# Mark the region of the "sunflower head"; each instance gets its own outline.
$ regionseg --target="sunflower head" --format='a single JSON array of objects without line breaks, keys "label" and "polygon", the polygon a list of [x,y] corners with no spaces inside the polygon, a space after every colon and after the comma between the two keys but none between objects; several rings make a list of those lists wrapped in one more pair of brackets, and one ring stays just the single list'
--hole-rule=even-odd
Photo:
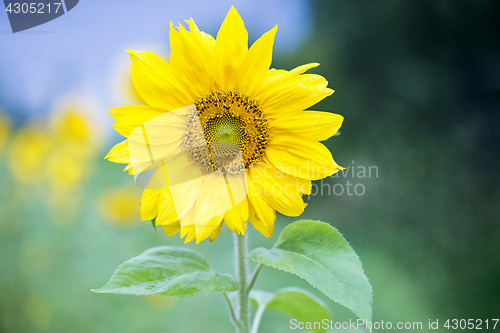
[{"label": "sunflower head", "polygon": [[277,211],[288,216],[299,216],[305,207],[302,196],[311,192],[311,181],[329,176],[341,169],[334,161],[328,149],[319,142],[333,136],[342,124],[343,117],[332,113],[305,110],[333,93],[323,76],[303,73],[319,64],[302,65],[290,71],[271,69],[272,49],[277,26],[267,32],[248,48],[248,35],[243,22],[235,8],[231,8],[215,38],[199,30],[192,19],[187,22],[188,30],[181,23],[176,29],[171,23],[170,38],[170,62],[150,52],[129,51],[132,62],[131,73],[135,88],[146,104],[111,108],[115,129],[127,139],[113,147],[106,157],[113,162],[127,164],[126,170],[145,186],[141,201],[141,219],[146,220],[155,219],[168,235],[179,233],[188,242],[194,239],[198,242],[207,238],[213,241],[217,236],[224,222],[237,234],[244,234],[248,221],[265,236],[271,237]]}]

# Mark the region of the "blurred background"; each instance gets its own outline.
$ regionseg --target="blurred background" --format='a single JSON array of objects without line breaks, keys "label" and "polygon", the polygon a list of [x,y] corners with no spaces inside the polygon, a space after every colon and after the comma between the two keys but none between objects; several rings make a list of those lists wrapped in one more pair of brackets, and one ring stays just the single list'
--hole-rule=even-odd
[{"label": "blurred background", "polygon": [[[326,141],[338,163],[347,167],[346,171],[315,185],[302,218],[323,220],[338,228],[359,255],[374,289],[374,321],[420,321],[468,318],[499,318],[500,268],[499,112],[500,100],[500,2],[455,0],[377,1],[280,0],[276,1],[214,1],[188,0],[180,2],[147,0],[142,2],[104,1],[97,4],[83,1],[62,17],[24,32],[12,34],[5,12],[0,17],[0,332],[233,332],[222,296],[212,295],[190,299],[162,298],[93,294],[88,289],[103,286],[120,263],[153,246],[183,244],[176,236],[168,237],[138,219],[141,190],[123,170],[123,166],[102,160],[108,150],[122,139],[112,129],[107,107],[134,103],[135,98],[130,83],[127,49],[149,50],[169,58],[168,25],[192,17],[201,29],[215,36],[232,3],[244,19],[252,42],[277,23],[278,28],[272,67],[289,70],[304,63],[319,62],[321,66],[311,71],[325,76],[336,93],[313,108],[338,113],[346,117],[340,135]],[[335,322],[355,317],[296,277],[264,267],[256,288],[273,291],[288,284],[306,288],[329,304]],[[232,235],[226,227],[214,244],[186,245],[203,253],[217,271],[232,273]],[[274,237],[268,240],[250,228],[250,247],[271,247],[286,224],[296,220],[278,215]],[[289,317],[271,312],[264,315],[261,332],[289,332]]]}]

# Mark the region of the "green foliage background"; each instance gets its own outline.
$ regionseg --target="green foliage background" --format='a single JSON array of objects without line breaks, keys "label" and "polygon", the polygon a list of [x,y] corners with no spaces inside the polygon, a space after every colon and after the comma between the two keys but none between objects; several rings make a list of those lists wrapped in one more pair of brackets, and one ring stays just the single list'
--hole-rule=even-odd
[{"label": "green foliage background", "polygon": [[[374,290],[374,321],[422,321],[452,318],[499,318],[498,301],[500,294],[499,158],[500,46],[498,42],[500,3],[495,1],[324,1],[312,1],[315,27],[310,40],[294,53],[274,59],[273,67],[289,69],[307,62],[320,62],[321,66],[313,71],[325,76],[336,93],[313,108],[340,113],[346,117],[341,135],[326,142],[338,163],[345,166],[377,166],[379,177],[363,178],[348,176],[327,179],[329,184],[362,183],[366,189],[365,195],[316,195],[308,200],[309,205],[300,219],[319,219],[330,223],[340,231],[359,255]],[[137,223],[137,227],[119,228],[106,223],[97,210],[99,192],[132,183],[132,179],[121,172],[122,166],[102,161],[105,151],[96,155],[93,174],[86,183],[76,222],[68,225],[53,224],[53,215],[43,201],[44,190],[17,186],[9,174],[3,156],[0,160],[0,332],[230,332],[234,329],[227,319],[225,303],[221,295],[201,296],[195,299],[173,299],[160,303],[141,297],[90,293],[89,289],[102,286],[120,263],[153,246],[183,244],[177,237],[167,238],[161,230],[154,232],[149,222]],[[276,290],[291,284],[306,289],[331,306],[334,321],[343,321],[354,317],[349,311],[333,303],[296,276],[264,267],[256,286],[260,290]],[[213,268],[222,273],[233,273],[232,234],[225,228],[214,244],[185,245],[203,253]],[[267,239],[249,228],[250,247],[271,247],[282,229],[294,219],[278,216],[274,239]],[[264,315],[262,326],[266,332],[289,332],[289,318],[273,312]]]}]

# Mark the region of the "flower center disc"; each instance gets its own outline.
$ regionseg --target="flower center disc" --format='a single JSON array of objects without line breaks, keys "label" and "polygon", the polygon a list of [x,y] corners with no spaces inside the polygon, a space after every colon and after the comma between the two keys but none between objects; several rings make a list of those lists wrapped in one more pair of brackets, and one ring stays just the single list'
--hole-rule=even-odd
[{"label": "flower center disc", "polygon": [[228,163],[240,156],[241,148],[246,146],[248,142],[248,136],[244,129],[244,124],[241,119],[241,117],[236,117],[228,113],[223,113],[222,115],[218,114],[208,119],[206,122],[203,130],[205,138],[209,146],[212,156],[215,161],[220,161],[223,163]]},{"label": "flower center disc", "polygon": [[237,174],[245,170],[261,159],[267,145],[269,137],[269,127],[267,119],[260,109],[258,102],[235,91],[217,91],[197,100],[195,104],[197,115],[202,128],[203,135],[207,145],[203,147],[191,147],[189,143],[197,141],[189,136],[195,135],[193,130],[188,130],[184,141],[192,161],[201,168],[203,172],[219,172],[225,174]]}]

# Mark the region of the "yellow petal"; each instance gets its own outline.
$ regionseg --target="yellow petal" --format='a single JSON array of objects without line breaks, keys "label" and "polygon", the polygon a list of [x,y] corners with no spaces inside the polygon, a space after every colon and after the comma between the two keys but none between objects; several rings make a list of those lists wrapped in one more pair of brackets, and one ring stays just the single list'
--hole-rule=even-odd
[{"label": "yellow petal", "polygon": [[130,162],[134,174],[144,171],[144,165],[158,166],[160,160],[173,158],[183,151],[182,143],[187,127],[183,109],[192,111],[192,107],[180,109],[162,114],[141,124],[129,134],[128,138]]},{"label": "yellow petal", "polygon": [[198,221],[195,225],[196,237],[196,243],[198,244],[205,239],[216,232],[218,233],[217,230],[218,229],[220,230],[221,225],[223,224],[222,222],[224,215],[218,215],[220,216],[215,216],[207,220],[202,221]]},{"label": "yellow petal", "polygon": [[247,195],[246,174],[242,173],[236,175],[227,175],[223,176],[225,184],[225,189],[229,196],[229,201],[226,205],[228,209],[224,213],[224,219],[232,231],[240,235],[244,234],[248,219],[248,204]]},{"label": "yellow petal", "polygon": [[249,213],[248,200],[246,199],[240,203],[236,206],[228,211],[224,216],[224,220],[228,226],[231,230],[239,235],[243,235],[245,233],[247,222],[249,217]]},{"label": "yellow petal", "polygon": [[253,202],[258,201],[259,203],[255,205],[254,204],[250,205],[249,210],[249,221],[256,230],[260,232],[263,236],[268,237],[272,237],[274,229],[274,223],[276,219],[276,211],[273,209],[262,200],[257,199]]},{"label": "yellow petal", "polygon": [[[167,166],[163,160],[159,168],[155,168],[153,175],[147,185],[147,190],[157,190],[161,192],[158,200],[158,213],[157,224],[167,224],[182,219],[192,210],[199,192],[200,191],[201,181],[197,172],[191,165],[180,159],[175,159]],[[169,168],[176,170],[177,174],[174,174]]]},{"label": "yellow petal", "polygon": [[125,140],[115,145],[108,153],[105,157],[105,159],[107,159],[112,162],[117,163],[128,164],[130,161],[128,146],[128,144],[127,140]]},{"label": "yellow petal", "polygon": [[[183,227],[181,222],[181,230],[180,237],[181,239],[185,237],[186,236],[185,242],[184,243],[186,244],[192,241],[196,236],[195,228],[194,224],[187,225]],[[193,211],[194,213],[194,208]]]},{"label": "yellow petal", "polygon": [[110,110],[111,111],[110,115],[114,118],[116,122],[113,126],[118,133],[126,137],[128,137],[132,131],[133,131],[141,125],[149,120],[154,118],[160,116],[166,112],[166,111],[162,109],[156,108],[146,105],[130,105],[117,108],[111,107]]},{"label": "yellow petal", "polygon": [[328,83],[325,78],[319,75],[309,74],[301,74],[308,69],[317,66],[317,64],[309,64],[298,67],[293,70],[288,72],[284,71],[269,71],[268,77],[258,93],[256,95],[264,112],[272,119],[273,119],[299,111],[304,110],[317,103],[334,92],[332,89],[327,88]]},{"label": "yellow petal", "polygon": [[220,232],[221,229],[223,224],[221,222],[219,226],[219,227],[214,230],[209,236],[209,241],[213,243]]},{"label": "yellow petal", "polygon": [[177,213],[176,207],[168,190],[160,190],[160,194],[157,199],[158,203],[158,215],[156,221],[156,225],[167,225],[175,223],[180,219]]},{"label": "yellow petal", "polygon": [[[161,168],[155,169],[154,183],[147,186],[164,186],[168,191],[172,206],[176,213],[175,219],[183,218],[192,208],[196,202],[196,198],[200,195],[201,185],[201,173],[198,168],[194,166],[187,160],[187,156],[183,154],[168,162],[169,163],[162,162]],[[184,226],[185,222],[180,225]]]},{"label": "yellow petal", "polygon": [[160,115],[149,120],[141,124],[129,135],[129,140],[134,140],[145,145],[149,144],[152,145],[162,145],[182,139],[186,131],[187,127],[186,116],[193,116],[196,114],[196,110],[194,106],[189,106],[181,108]]},{"label": "yellow petal", "polygon": [[210,91],[215,90],[215,79],[212,72],[213,62],[213,56],[212,52],[215,44],[215,39],[210,35],[200,31],[191,18],[187,23],[191,29],[187,31],[182,24],[179,23],[178,32],[171,23],[170,34],[170,45],[171,51],[170,62],[175,73],[185,81],[191,84],[199,97],[207,95]]},{"label": "yellow petal", "polygon": [[175,222],[177,223],[173,223],[166,225],[162,225],[162,227],[164,231],[167,236],[172,236],[179,232],[180,228],[179,222]]},{"label": "yellow petal", "polygon": [[272,54],[275,35],[277,30],[277,25],[275,27],[260,37],[250,48],[243,62],[239,71],[238,82],[238,87],[240,91],[242,91],[251,96],[256,92],[267,76],[272,59]]},{"label": "yellow petal", "polygon": [[[276,211],[268,204],[264,200],[261,196],[260,189],[253,185],[250,178],[247,181],[248,189],[249,211],[249,220],[256,230],[266,237],[271,237],[274,229],[274,223],[276,219]],[[249,175],[246,176],[249,178]]]},{"label": "yellow petal", "polygon": [[231,7],[217,35],[214,51],[214,59],[215,77],[220,89],[226,91],[235,89],[237,84],[237,75],[239,67],[248,52],[248,34],[243,21],[234,7]]},{"label": "yellow petal", "polygon": [[196,208],[194,218],[197,242],[201,241],[210,235],[217,226],[221,223],[225,213],[235,206],[228,191],[228,187],[224,176],[213,173],[203,177],[203,182],[196,203]]},{"label": "yellow petal", "polygon": [[128,50],[132,61],[131,73],[135,88],[143,100],[149,105],[167,110],[174,110],[194,103],[197,98],[196,94],[192,86],[187,82],[182,81],[176,76],[168,62],[154,53]]},{"label": "yellow petal", "polygon": [[270,127],[276,135],[283,133],[291,135],[298,135],[312,140],[319,141],[325,140],[334,135],[338,131],[342,124],[344,118],[340,115],[327,112],[313,111],[301,111],[285,117],[278,117],[270,123]]},{"label": "yellow petal", "polygon": [[141,198],[141,205],[140,209],[141,215],[141,220],[145,221],[146,220],[151,220],[157,217],[158,213],[158,198],[160,194],[160,190],[145,189]]},{"label": "yellow petal", "polygon": [[329,150],[321,143],[301,137],[297,137],[284,135],[280,135],[272,139],[266,150],[266,156],[271,163],[279,170],[293,176],[310,180],[315,180],[327,177],[342,169],[334,160]]},{"label": "yellow petal", "polygon": [[303,211],[306,206],[302,199],[304,192],[309,191],[310,186],[310,182],[293,176],[288,175],[278,170],[273,166],[264,162],[260,162],[249,169],[250,180],[255,187],[259,188],[261,196],[272,208],[287,216],[299,216]]},{"label": "yellow petal", "polygon": [[[153,169],[159,166],[159,161],[154,161],[148,148],[144,149],[142,144],[140,145],[133,141],[129,142],[129,140],[127,139],[113,147],[108,153],[105,158],[112,162],[119,163],[128,164],[123,171],[128,171],[132,175],[136,175],[148,170]],[[168,153],[172,150],[169,146],[168,148]]]},{"label": "yellow petal", "polygon": [[261,87],[261,92],[265,90],[264,85],[268,87],[277,83],[274,81],[280,80],[285,81],[292,78],[304,73],[312,68],[318,67],[320,63],[310,63],[299,66],[295,68],[290,71],[279,69],[273,69],[275,68],[270,69],[268,73],[263,87]]},{"label": "yellow petal", "polygon": [[196,238],[197,245],[198,243],[217,232],[217,230],[222,224],[222,215],[213,217],[206,220],[200,220],[196,218],[197,209],[195,204],[190,211],[180,220],[181,232],[180,237],[182,238],[186,236],[185,243],[189,242]]},{"label": "yellow petal", "polygon": [[197,243],[205,239],[214,232],[215,229],[219,227],[225,214],[241,202],[246,196],[244,175],[238,176],[228,176],[212,173],[201,177],[202,183],[197,196],[188,196],[196,199],[194,210],[192,208],[181,220],[181,226],[194,225],[196,234]]}]

